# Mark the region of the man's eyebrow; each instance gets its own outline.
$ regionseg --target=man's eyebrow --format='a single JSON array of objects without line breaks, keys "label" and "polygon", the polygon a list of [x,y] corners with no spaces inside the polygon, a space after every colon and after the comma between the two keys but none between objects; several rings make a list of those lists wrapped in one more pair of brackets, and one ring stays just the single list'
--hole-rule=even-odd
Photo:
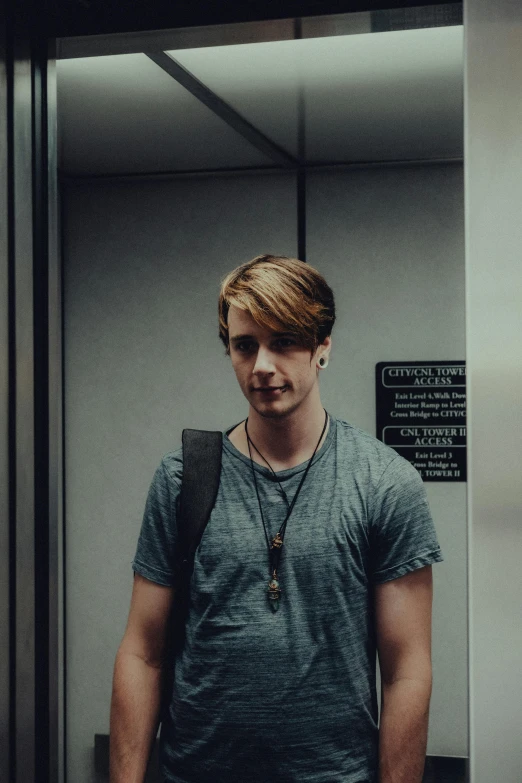
[{"label": "man's eyebrow", "polygon": [[[230,338],[230,342],[236,342],[249,339],[254,341],[255,337],[253,335],[247,334],[241,334],[243,335],[238,335]],[[295,337],[295,334],[289,331],[283,332],[273,332],[272,335],[274,337],[281,337],[288,336]]]},{"label": "man's eyebrow", "polygon": [[230,340],[232,342],[237,342],[242,340],[253,339],[251,335],[245,334],[241,335],[239,335],[231,337]]}]

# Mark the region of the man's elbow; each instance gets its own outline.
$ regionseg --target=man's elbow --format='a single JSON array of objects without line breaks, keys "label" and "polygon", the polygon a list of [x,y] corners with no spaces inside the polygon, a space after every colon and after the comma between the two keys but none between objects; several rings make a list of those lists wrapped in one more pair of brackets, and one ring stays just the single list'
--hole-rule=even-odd
[{"label": "man's elbow", "polygon": [[431,655],[429,651],[421,650],[422,651],[409,652],[397,657],[393,664],[381,668],[381,680],[384,686],[390,686],[399,681],[405,680],[419,683],[429,687],[431,692],[432,682],[432,668]]}]

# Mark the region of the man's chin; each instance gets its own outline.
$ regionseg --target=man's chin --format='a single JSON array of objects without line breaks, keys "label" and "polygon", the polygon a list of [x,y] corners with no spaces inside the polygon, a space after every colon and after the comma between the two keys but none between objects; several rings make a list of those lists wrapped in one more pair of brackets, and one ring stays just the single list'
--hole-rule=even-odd
[{"label": "man's chin", "polygon": [[285,405],[269,403],[267,404],[259,404],[258,400],[250,401],[250,405],[260,417],[271,419],[283,418],[289,415],[298,406],[287,403]]},{"label": "man's chin", "polygon": [[261,417],[269,419],[275,419],[282,418],[289,413],[287,410],[262,409],[256,408],[256,411]]}]

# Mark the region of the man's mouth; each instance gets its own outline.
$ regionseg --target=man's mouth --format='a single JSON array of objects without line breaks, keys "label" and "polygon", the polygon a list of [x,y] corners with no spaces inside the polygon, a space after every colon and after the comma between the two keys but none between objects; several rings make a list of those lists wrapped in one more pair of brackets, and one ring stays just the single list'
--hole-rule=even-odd
[{"label": "man's mouth", "polygon": [[273,386],[265,387],[253,387],[254,392],[255,391],[267,393],[274,393],[278,391],[281,391],[286,390],[287,386],[285,385],[283,386],[277,387]]}]

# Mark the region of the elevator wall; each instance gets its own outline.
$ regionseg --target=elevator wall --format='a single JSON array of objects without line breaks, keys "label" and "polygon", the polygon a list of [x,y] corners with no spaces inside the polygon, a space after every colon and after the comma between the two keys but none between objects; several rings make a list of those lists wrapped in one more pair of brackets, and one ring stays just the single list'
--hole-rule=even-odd
[{"label": "elevator wall", "polygon": [[[247,408],[217,334],[217,297],[220,279],[236,265],[264,252],[297,254],[296,184],[293,174],[252,175],[147,181],[68,181],[62,185],[64,286],[66,687],[67,761],[69,781],[94,783],[93,734],[108,733],[112,666],[125,627],[132,584],[131,567],[148,486],[163,453],[179,446],[183,427],[223,429],[243,419]],[[444,360],[465,358],[463,183],[460,164],[335,170],[307,176],[307,259],[324,274],[336,294],[338,314],[330,366],[321,376],[323,405],[332,413],[375,435],[374,367],[382,360]],[[428,753],[439,755],[467,755],[466,523],[466,484],[460,483],[425,484],[446,562],[433,567],[435,591],[433,633],[434,684]]]}]

